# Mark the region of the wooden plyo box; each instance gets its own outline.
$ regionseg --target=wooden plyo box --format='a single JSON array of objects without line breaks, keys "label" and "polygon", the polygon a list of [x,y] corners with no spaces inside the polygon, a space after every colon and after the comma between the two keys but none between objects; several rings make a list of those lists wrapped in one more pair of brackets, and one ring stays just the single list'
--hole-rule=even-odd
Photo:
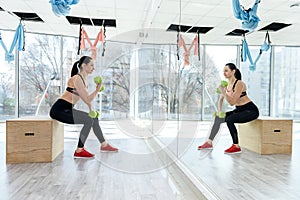
[{"label": "wooden plyo box", "polygon": [[257,153],[264,154],[292,154],[292,132],[293,120],[285,119],[263,118],[259,119],[243,124],[238,124],[239,130],[239,142],[241,147],[244,147]]},{"label": "wooden plyo box", "polygon": [[63,151],[64,147],[64,125],[61,123],[55,120],[47,118],[19,118],[19,119],[6,120],[6,163],[18,163],[41,162],[51,162]]}]

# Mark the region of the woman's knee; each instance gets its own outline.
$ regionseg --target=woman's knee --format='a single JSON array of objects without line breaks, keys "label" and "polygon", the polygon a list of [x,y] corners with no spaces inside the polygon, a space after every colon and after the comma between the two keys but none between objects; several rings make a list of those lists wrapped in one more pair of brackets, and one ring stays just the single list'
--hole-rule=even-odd
[{"label": "woman's knee", "polygon": [[84,116],[78,117],[78,116],[76,117],[75,115],[75,123],[79,124],[83,124],[87,126],[91,126],[89,127],[93,126],[94,120],[91,118],[87,116],[88,117]]},{"label": "woman's knee", "polygon": [[90,118],[88,118],[85,120],[87,125],[88,125],[92,126],[94,123],[94,119],[93,119],[89,117]]},{"label": "woman's knee", "polygon": [[99,122],[98,118],[93,118],[93,124],[99,123]]}]

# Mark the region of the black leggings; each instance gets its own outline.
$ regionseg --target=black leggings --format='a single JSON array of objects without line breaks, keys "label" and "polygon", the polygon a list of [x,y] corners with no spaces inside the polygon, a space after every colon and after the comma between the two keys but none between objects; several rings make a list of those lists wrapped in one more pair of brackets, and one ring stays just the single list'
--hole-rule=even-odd
[{"label": "black leggings", "polygon": [[219,131],[221,123],[226,122],[232,138],[233,142],[233,144],[237,144],[239,143],[238,138],[238,133],[234,123],[244,123],[249,122],[258,118],[259,114],[259,111],[257,107],[253,102],[250,102],[246,104],[241,106],[237,106],[235,107],[237,108],[232,111],[226,112],[226,116],[227,117],[223,118],[216,117],[210,134],[209,139],[213,140]]},{"label": "black leggings", "polygon": [[80,132],[79,140],[78,144],[78,148],[83,148],[86,140],[90,132],[91,128],[93,128],[93,130],[96,136],[100,142],[101,143],[105,141],[102,131],[99,124],[98,118],[93,118],[89,117],[88,113],[79,110],[73,109],[74,105],[62,99],[58,99],[53,105],[50,111],[50,117],[63,123],[72,124],[82,124],[84,125]]}]

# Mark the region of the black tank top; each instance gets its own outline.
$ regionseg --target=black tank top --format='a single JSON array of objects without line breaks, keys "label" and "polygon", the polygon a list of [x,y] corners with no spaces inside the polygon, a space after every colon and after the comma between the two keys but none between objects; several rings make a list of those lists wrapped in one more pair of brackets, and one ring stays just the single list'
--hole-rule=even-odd
[{"label": "black tank top", "polygon": [[[247,95],[246,91],[243,91],[240,96],[240,98]],[[233,85],[232,89],[234,92],[234,89],[238,80],[238,78]]]},{"label": "black tank top", "polygon": [[[78,91],[77,93],[76,88],[67,87],[66,90],[71,93],[75,95],[79,96]],[[85,87],[86,87],[85,81],[84,81],[83,77],[79,74],[78,74],[82,80]]]}]

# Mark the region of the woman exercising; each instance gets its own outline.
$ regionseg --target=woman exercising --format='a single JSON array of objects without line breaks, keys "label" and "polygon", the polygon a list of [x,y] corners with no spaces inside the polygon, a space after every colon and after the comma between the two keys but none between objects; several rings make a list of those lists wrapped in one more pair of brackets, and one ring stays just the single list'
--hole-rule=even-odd
[{"label": "woman exercising", "polygon": [[221,93],[218,104],[218,112],[221,113],[224,97],[231,106],[235,105],[236,108],[232,111],[226,112],[226,118],[221,118],[216,115],[211,131],[209,138],[204,144],[198,147],[199,150],[204,149],[212,149],[213,147],[212,142],[218,132],[220,128],[221,123],[226,122],[232,138],[233,142],[232,146],[230,148],[226,149],[224,153],[232,154],[241,152],[238,139],[238,133],[234,123],[245,123],[257,119],[259,115],[259,111],[256,105],[251,101],[246,92],[246,87],[245,83],[241,79],[241,74],[240,72],[233,63],[227,63],[224,68],[224,76],[228,81],[228,86],[226,87],[218,86]]},{"label": "woman exercising", "polygon": [[88,93],[87,80],[87,76],[94,71],[94,62],[91,57],[86,56],[82,56],[79,61],[75,62],[72,68],[71,77],[68,81],[66,90],[62,96],[54,103],[50,111],[50,117],[64,123],[71,124],[83,124],[83,128],[81,129],[77,148],[74,153],[74,157],[79,158],[93,158],[95,155],[87,151],[87,150],[83,147],[92,127],[97,138],[101,144],[100,150],[103,152],[115,152],[119,150],[113,147],[106,142],[103,136],[102,131],[100,127],[98,118],[93,118],[89,117],[88,113],[75,109],[74,105],[81,99],[89,108],[91,111],[91,103],[94,99],[101,88],[101,84],[97,84],[96,89],[90,94]]}]

